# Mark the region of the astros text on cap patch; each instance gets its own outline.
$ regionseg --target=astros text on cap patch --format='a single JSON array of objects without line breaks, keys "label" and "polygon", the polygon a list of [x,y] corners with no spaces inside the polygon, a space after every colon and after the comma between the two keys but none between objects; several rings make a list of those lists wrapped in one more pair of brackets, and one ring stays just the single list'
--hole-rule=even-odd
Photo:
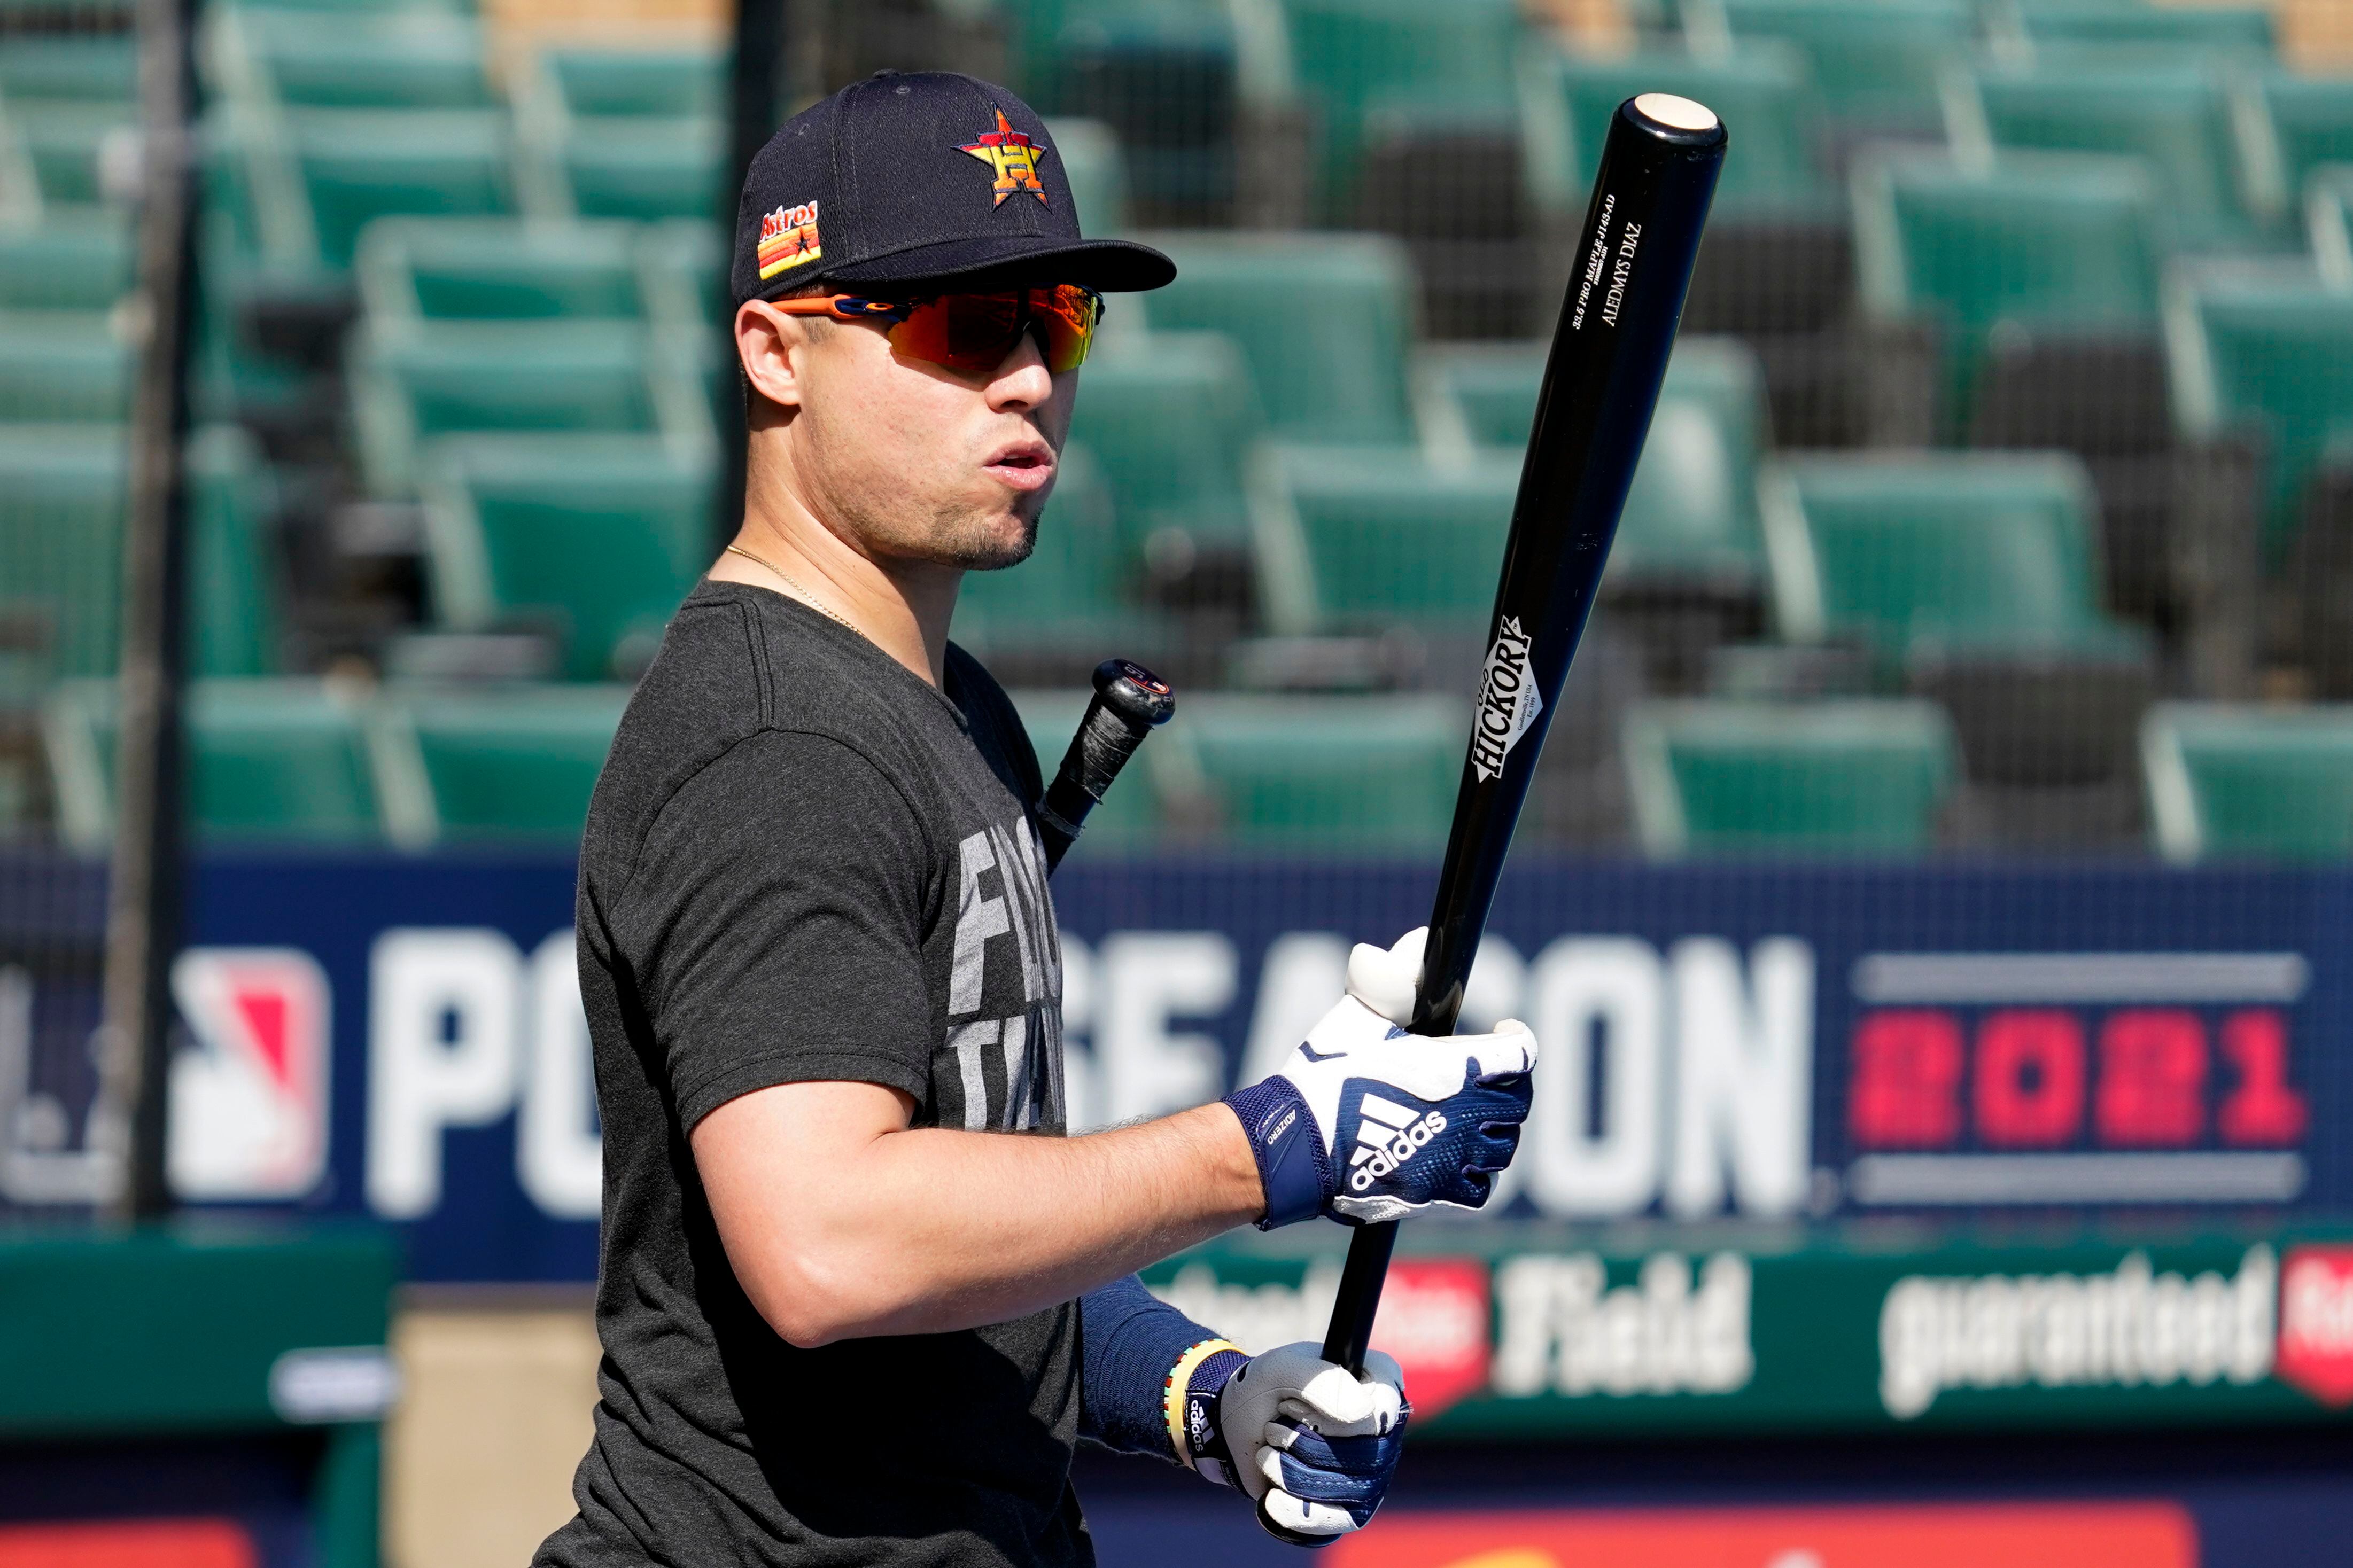
[{"label": "astros text on cap patch", "polygon": [[958,150],[991,166],[995,173],[993,206],[999,205],[1017,192],[1026,191],[1035,195],[1042,205],[1049,202],[1037,173],[1037,155],[1042,150],[1010,124],[1001,109],[997,110],[997,130],[979,136],[975,142],[960,146]]},{"label": "astros text on cap patch", "polygon": [[814,200],[790,208],[779,206],[764,215],[757,249],[759,277],[764,280],[790,268],[821,258],[818,216],[818,204]]}]

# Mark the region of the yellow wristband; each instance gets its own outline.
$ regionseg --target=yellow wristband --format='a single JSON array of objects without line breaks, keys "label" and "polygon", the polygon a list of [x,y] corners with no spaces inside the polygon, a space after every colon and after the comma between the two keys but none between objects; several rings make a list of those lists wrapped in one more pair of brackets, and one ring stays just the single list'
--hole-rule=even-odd
[{"label": "yellow wristband", "polygon": [[1164,1414],[1174,1450],[1180,1463],[1189,1466],[1194,1464],[1185,1429],[1184,1405],[1192,1373],[1207,1358],[1224,1351],[1244,1353],[1240,1347],[1223,1338],[1212,1338],[1192,1345],[1181,1354],[1169,1373],[1164,1391]]}]

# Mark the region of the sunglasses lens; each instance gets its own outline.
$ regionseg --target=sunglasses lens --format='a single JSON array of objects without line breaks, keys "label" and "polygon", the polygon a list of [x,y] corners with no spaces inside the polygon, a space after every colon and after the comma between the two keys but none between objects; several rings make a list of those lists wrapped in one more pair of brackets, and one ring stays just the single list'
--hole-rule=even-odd
[{"label": "sunglasses lens", "polygon": [[1101,305],[1093,292],[1072,284],[1020,292],[950,294],[917,302],[888,334],[893,347],[908,356],[965,372],[989,371],[1001,364],[1032,324],[1043,326],[1044,356],[1050,370],[1059,374],[1078,368],[1087,356]]}]

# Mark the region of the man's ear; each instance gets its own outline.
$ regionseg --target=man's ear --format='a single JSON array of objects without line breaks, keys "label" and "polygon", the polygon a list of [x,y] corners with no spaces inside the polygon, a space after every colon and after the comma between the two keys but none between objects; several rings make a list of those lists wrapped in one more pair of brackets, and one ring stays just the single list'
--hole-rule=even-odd
[{"label": "man's ear", "polygon": [[801,405],[801,369],[810,337],[805,319],[786,314],[765,300],[751,300],[739,306],[733,326],[739,362],[754,393],[781,406],[796,409]]}]

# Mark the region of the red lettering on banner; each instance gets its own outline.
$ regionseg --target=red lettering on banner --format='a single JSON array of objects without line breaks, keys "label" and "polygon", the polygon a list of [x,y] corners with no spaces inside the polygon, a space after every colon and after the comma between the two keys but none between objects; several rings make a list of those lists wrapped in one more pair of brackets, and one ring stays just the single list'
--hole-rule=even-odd
[{"label": "red lettering on banner", "polygon": [[2326,1405],[2339,1407],[2353,1403],[2353,1248],[2338,1246],[2290,1247],[2284,1263],[2281,1282],[2281,1314],[2275,1363],[2279,1377]]},{"label": "red lettering on banner", "polygon": [[2309,1121],[2306,1098],[2288,1083],[2288,1044],[2283,1014],[2274,1009],[2252,1009],[2232,1013],[2221,1025],[2221,1050],[2235,1070],[2237,1083],[2220,1106],[2217,1121],[2222,1142],[2235,1145],[2287,1145],[2301,1142]]},{"label": "red lettering on banner", "polygon": [[1977,1131],[1983,1142],[2000,1147],[2052,1147],[2071,1142],[2081,1132],[2084,1099],[2084,1048],[2082,1026],[2072,1014],[2047,1010],[2010,1010],[1989,1015],[1979,1031],[1973,1086]]},{"label": "red lettering on banner", "polygon": [[2095,1100],[2095,1122],[2101,1142],[2110,1144],[2178,1146],[2196,1143],[2203,1129],[2208,1057],[2203,1028],[2196,1014],[2178,1009],[2130,1009],[2111,1014],[2103,1026],[2100,1043],[2101,1068]]},{"label": "red lettering on banner", "polygon": [[1947,1012],[1919,1010],[1889,1010],[1866,1015],[1857,1026],[1852,1045],[1852,1076],[1849,1103],[1850,1125],[1857,1143],[1873,1148],[1947,1146],[1957,1141],[1961,1126],[1957,1091],[1963,1071],[1963,1046],[1958,1021]]},{"label": "red lettering on banner", "polygon": [[1487,1386],[1492,1340],[1489,1265],[1476,1258],[1401,1258],[1393,1262],[1372,1331],[1370,1343],[1396,1358],[1417,1416],[1423,1418]]}]

